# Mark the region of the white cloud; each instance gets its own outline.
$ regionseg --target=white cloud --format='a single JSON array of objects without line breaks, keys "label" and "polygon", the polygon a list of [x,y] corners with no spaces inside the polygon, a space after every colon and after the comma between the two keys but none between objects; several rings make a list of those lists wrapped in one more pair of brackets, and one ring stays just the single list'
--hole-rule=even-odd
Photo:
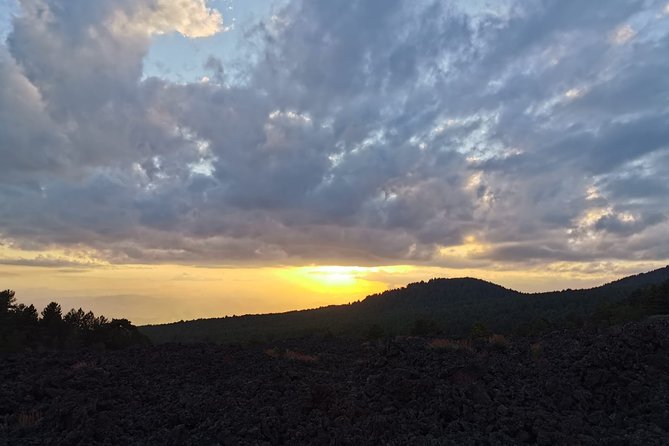
[{"label": "white cloud", "polygon": [[577,99],[581,97],[585,94],[585,89],[581,88],[571,88],[565,93],[565,97],[572,100]]},{"label": "white cloud", "polygon": [[118,33],[140,33],[149,35],[169,33],[175,31],[189,38],[198,38],[211,36],[223,30],[223,19],[219,11],[207,7],[204,0],[156,0],[146,1],[136,2],[129,10],[117,10],[109,21],[109,28]]},{"label": "white cloud", "polygon": [[610,39],[611,43],[618,45],[622,45],[626,43],[636,36],[636,31],[628,24],[617,26],[617,28],[610,34]]},{"label": "white cloud", "polygon": [[593,186],[591,186],[587,188],[586,193],[586,200],[590,201],[602,198],[600,192],[597,187]]}]

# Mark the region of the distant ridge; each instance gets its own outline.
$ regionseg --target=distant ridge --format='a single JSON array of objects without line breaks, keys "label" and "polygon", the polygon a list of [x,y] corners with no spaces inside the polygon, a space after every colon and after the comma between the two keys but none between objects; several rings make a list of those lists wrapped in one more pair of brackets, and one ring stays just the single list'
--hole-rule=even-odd
[{"label": "distant ridge", "polygon": [[199,342],[203,341],[224,342],[270,341],[276,339],[316,334],[323,335],[368,336],[372,334],[409,334],[422,326],[449,335],[461,335],[468,332],[474,323],[479,322],[497,332],[529,332],[553,324],[576,324],[592,315],[597,308],[621,301],[640,288],[669,281],[669,266],[656,270],[626,277],[594,288],[536,293],[522,293],[484,280],[473,278],[437,278],[409,284],[404,287],[371,295],[360,301],[345,305],[335,305],[314,309],[282,313],[206,319],[140,327],[141,331],[155,342]]},{"label": "distant ridge", "polygon": [[639,288],[642,287],[657,284],[669,280],[669,265],[662,268],[647,272],[629,276],[611,282],[602,286],[602,288],[623,287]]},{"label": "distant ridge", "polygon": [[436,298],[456,298],[465,296],[470,297],[474,297],[484,292],[489,296],[507,297],[511,294],[520,295],[521,293],[494,283],[480,279],[468,277],[462,278],[437,278],[431,279],[426,282],[422,281],[408,284],[406,287],[390,290],[366,297],[364,301],[371,301],[381,298],[395,298],[401,300],[414,293],[418,293],[419,299],[423,297]]}]

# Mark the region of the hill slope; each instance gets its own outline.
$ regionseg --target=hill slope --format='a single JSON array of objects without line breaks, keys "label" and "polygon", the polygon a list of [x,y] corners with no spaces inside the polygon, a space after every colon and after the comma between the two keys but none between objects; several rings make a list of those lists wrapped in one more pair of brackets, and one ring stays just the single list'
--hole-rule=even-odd
[{"label": "hill slope", "polygon": [[475,322],[481,322],[494,331],[526,334],[538,331],[550,324],[576,325],[594,313],[597,308],[623,300],[635,290],[648,284],[658,284],[669,280],[669,266],[655,271],[624,278],[596,288],[528,294],[505,288],[489,282],[473,278],[439,279],[409,284],[405,287],[369,296],[360,302],[285,313],[206,319],[160,325],[144,326],[139,329],[155,342],[176,342],[210,341],[218,342],[263,341],[313,334],[328,334],[354,336],[377,336],[383,334],[426,334],[431,331],[437,331],[450,335],[466,334]]}]

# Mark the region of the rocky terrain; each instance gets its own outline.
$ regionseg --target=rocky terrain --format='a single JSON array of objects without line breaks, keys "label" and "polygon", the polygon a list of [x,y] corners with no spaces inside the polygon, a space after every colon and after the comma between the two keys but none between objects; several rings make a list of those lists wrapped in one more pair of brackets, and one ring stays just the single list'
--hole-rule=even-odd
[{"label": "rocky terrain", "polygon": [[669,444],[669,321],[658,321],[634,323],[597,332],[559,331],[539,338],[507,340],[501,337],[473,342],[417,338],[399,338],[369,342],[314,338],[262,346],[173,345],[169,344],[110,352],[24,353],[0,357],[0,445],[179,444],[215,445],[256,444],[396,445],[487,444],[561,444],[654,445]]}]

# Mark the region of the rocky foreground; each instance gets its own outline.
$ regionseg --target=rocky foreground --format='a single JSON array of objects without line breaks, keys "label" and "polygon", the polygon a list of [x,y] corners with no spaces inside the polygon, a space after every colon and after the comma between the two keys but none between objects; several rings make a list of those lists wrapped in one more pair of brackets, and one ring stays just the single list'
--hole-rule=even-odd
[{"label": "rocky foreground", "polygon": [[419,444],[563,444],[652,445],[669,444],[669,321],[658,321],[627,325],[603,332],[555,332],[538,339],[507,342],[502,337],[476,343],[410,338],[365,343],[338,339],[310,339],[265,346],[163,345],[110,352],[31,353],[0,357],[0,444],[68,445],[111,444],[211,445],[260,444]]}]

